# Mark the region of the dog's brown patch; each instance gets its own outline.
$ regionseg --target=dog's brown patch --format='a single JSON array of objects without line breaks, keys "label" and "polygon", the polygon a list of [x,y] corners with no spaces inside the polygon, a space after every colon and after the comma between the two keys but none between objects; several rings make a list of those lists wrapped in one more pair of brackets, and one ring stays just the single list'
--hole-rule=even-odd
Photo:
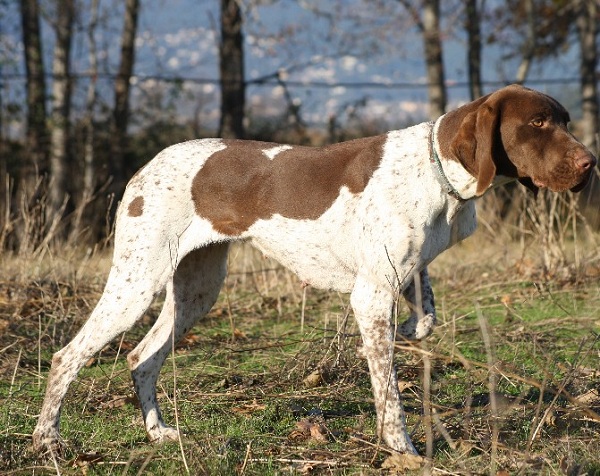
[{"label": "dog's brown patch", "polygon": [[236,235],[246,230],[259,219],[266,219],[275,214],[294,219],[317,219],[328,209],[339,195],[341,187],[345,186],[355,194],[363,191],[381,160],[386,136],[382,135],[318,148],[297,146],[280,152],[272,160],[263,152],[277,145],[253,141],[225,141],[226,148],[212,155],[193,179],[191,191],[196,213],[200,216],[209,220],[218,232],[229,235]]},{"label": "dog's brown patch", "polygon": [[137,196],[137,197],[133,199],[130,203],[128,207],[128,212],[129,216],[134,217],[138,217],[142,215],[143,214],[144,200],[143,196]]}]

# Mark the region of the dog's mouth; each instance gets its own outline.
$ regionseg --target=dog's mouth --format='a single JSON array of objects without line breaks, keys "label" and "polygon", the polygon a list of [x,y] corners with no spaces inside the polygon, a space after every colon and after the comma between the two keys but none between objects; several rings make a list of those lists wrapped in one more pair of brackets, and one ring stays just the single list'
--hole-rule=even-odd
[{"label": "dog's mouth", "polygon": [[590,170],[590,173],[587,173],[586,175],[580,183],[569,189],[573,192],[577,193],[584,189],[588,183],[590,179],[592,174]]},{"label": "dog's mouth", "polygon": [[590,180],[592,175],[592,169],[584,174],[582,178],[580,177],[578,182],[574,185],[564,184],[556,184],[550,183],[539,178],[531,177],[533,184],[540,189],[547,188],[554,192],[563,192],[569,190],[572,192],[577,193],[584,189]]}]

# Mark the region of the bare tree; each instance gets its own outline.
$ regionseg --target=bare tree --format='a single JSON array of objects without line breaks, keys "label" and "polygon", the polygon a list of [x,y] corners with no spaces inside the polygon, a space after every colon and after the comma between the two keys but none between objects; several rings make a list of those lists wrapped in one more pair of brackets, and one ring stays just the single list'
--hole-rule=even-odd
[{"label": "bare tree", "polygon": [[25,142],[26,146],[26,160],[22,170],[20,185],[21,189],[30,198],[38,176],[46,171],[47,163],[48,140],[46,102],[46,90],[44,68],[41,43],[39,6],[37,0],[20,0],[21,16],[27,83],[27,129]]},{"label": "bare tree", "polygon": [[137,23],[139,11],[139,0],[126,0],[125,7],[124,24],[121,39],[121,50],[120,63],[115,85],[114,127],[113,148],[110,167],[110,171],[113,181],[111,189],[117,196],[122,193],[126,181],[124,162],[127,149],[127,131],[129,120],[129,106],[130,82],[133,71],[135,59],[135,39],[137,31]]},{"label": "bare tree", "polygon": [[599,130],[599,108],[596,69],[598,62],[597,40],[599,32],[598,21],[598,2],[594,0],[583,0],[579,2],[576,24],[579,36],[581,55],[580,67],[583,123],[583,143],[597,153],[599,149],[598,139],[597,135]]},{"label": "bare tree", "polygon": [[[598,63],[598,57],[597,40],[599,32],[598,19],[599,9],[597,0],[582,0],[577,3],[576,23],[580,46],[580,70],[582,113],[582,142],[598,155],[600,151],[600,141],[598,134],[600,129],[598,96],[596,67]],[[598,174],[593,179],[592,185],[588,188],[585,198],[587,205],[597,203],[600,192]],[[592,210],[597,210],[597,206],[592,206]]]},{"label": "bare tree", "polygon": [[86,104],[86,108],[84,150],[82,203],[85,203],[92,197],[95,183],[94,160],[94,140],[95,136],[94,119],[94,111],[97,100],[97,93],[96,80],[98,73],[97,48],[96,47],[95,34],[98,18],[98,8],[99,0],[92,0],[91,7],[91,18],[88,31],[89,52],[90,74],[90,81],[88,85]]},{"label": "bare tree", "polygon": [[91,0],[90,13],[90,19],[87,31],[88,42],[89,74],[90,78],[87,87],[85,114],[83,121],[83,155],[81,163],[82,181],[80,193],[76,198],[75,213],[71,233],[71,237],[78,237],[82,230],[82,226],[85,222],[84,213],[92,200],[96,181],[94,164],[95,160],[94,147],[96,126],[94,116],[98,93],[96,82],[98,71],[98,64],[97,47],[95,35],[98,23],[99,0]]},{"label": "bare tree", "polygon": [[398,0],[400,4],[404,6],[412,17],[414,22],[421,32],[423,37],[424,51],[428,83],[428,91],[430,107],[429,112],[430,119],[434,120],[445,113],[447,98],[446,92],[440,26],[440,0],[422,0],[422,15],[419,7],[414,1],[408,0]]},{"label": "bare tree", "polygon": [[481,29],[481,11],[483,7],[479,8],[478,0],[465,0],[465,5],[466,15],[465,26],[467,33],[467,58],[470,96],[472,101],[483,95],[481,72],[481,52],[482,48]]},{"label": "bare tree", "polygon": [[526,37],[522,49],[523,52],[520,64],[517,70],[515,81],[521,85],[527,78],[533,60],[535,56],[537,43],[536,40],[537,36],[535,14],[533,0],[524,0],[525,15],[526,21]]},{"label": "bare tree", "polygon": [[242,30],[243,20],[238,0],[221,0],[221,39],[219,51],[221,92],[221,114],[219,128],[219,136],[225,138],[244,138],[245,87],[243,43],[243,34]]},{"label": "bare tree", "polygon": [[518,60],[516,72],[507,74],[505,80],[512,82],[522,83],[526,81],[533,65],[536,60],[543,60],[556,56],[561,52],[564,45],[568,44],[574,20],[571,10],[574,2],[569,2],[546,0],[506,0],[505,4],[496,2],[490,13],[493,19],[487,30],[487,36],[490,41],[496,43],[505,53],[498,65],[508,64],[512,67],[514,63],[509,60]]},{"label": "bare tree", "polygon": [[52,104],[50,146],[50,178],[48,186],[48,206],[46,212],[47,223],[51,222],[61,210],[67,197],[67,177],[69,169],[68,158],[68,145],[70,106],[71,102],[70,65],[70,55],[75,4],[73,0],[59,0],[55,2],[56,8],[55,30],[56,38],[53,60]]}]

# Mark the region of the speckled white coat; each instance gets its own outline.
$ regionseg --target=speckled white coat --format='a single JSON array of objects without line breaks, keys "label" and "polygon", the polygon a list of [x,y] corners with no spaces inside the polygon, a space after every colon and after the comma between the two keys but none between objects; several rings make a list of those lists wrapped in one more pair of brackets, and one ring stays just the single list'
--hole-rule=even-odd
[{"label": "speckled white coat", "polygon": [[[226,147],[221,140],[198,140],[176,145],[163,151],[130,181],[118,212],[113,265],[103,295],[87,322],[71,343],[54,356],[44,403],[34,435],[34,444],[39,448],[57,444],[61,403],[69,385],[85,362],[111,340],[128,329],[141,317],[157,294],[166,286],[166,301],[156,324],[128,358],[149,438],[154,441],[177,438],[177,432],[163,423],[156,397],[156,381],[161,367],[171,347],[172,333],[178,339],[189,330],[197,318],[207,313],[215,302],[225,275],[228,244],[233,239],[245,239],[295,272],[304,281],[314,286],[351,293],[351,303],[360,327],[372,378],[380,437],[392,448],[404,452],[415,452],[406,429],[395,372],[392,365],[395,325],[391,321],[392,309],[397,292],[403,292],[413,312],[397,330],[408,338],[423,338],[430,333],[435,323],[434,303],[426,267],[440,252],[472,233],[475,228],[475,210],[472,202],[455,200],[443,190],[429,162],[429,141],[432,125],[426,123],[403,130],[388,133],[380,163],[363,192],[354,194],[342,186],[337,198],[325,213],[315,220],[290,219],[277,215],[257,221],[238,236],[223,235],[197,214],[190,198],[192,179],[210,156]],[[466,195],[472,195],[476,181],[470,175],[442,157],[455,187]],[[292,146],[271,146],[263,153],[271,159]]]}]

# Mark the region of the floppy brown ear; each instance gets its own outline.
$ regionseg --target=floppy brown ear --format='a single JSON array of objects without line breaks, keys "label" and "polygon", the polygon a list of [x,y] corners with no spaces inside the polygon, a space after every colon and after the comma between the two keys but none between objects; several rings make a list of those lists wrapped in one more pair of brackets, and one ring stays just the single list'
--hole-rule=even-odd
[{"label": "floppy brown ear", "polygon": [[477,182],[476,195],[481,197],[492,183],[496,175],[496,167],[493,156],[494,142],[498,133],[499,113],[496,107],[486,102],[479,107],[476,114],[475,137],[476,146],[475,157],[475,165],[477,172]]},{"label": "floppy brown ear", "polygon": [[531,178],[527,177],[523,177],[525,178],[519,178],[518,181],[532,192],[534,196],[534,198],[537,198],[538,193],[539,189],[533,182]]}]

